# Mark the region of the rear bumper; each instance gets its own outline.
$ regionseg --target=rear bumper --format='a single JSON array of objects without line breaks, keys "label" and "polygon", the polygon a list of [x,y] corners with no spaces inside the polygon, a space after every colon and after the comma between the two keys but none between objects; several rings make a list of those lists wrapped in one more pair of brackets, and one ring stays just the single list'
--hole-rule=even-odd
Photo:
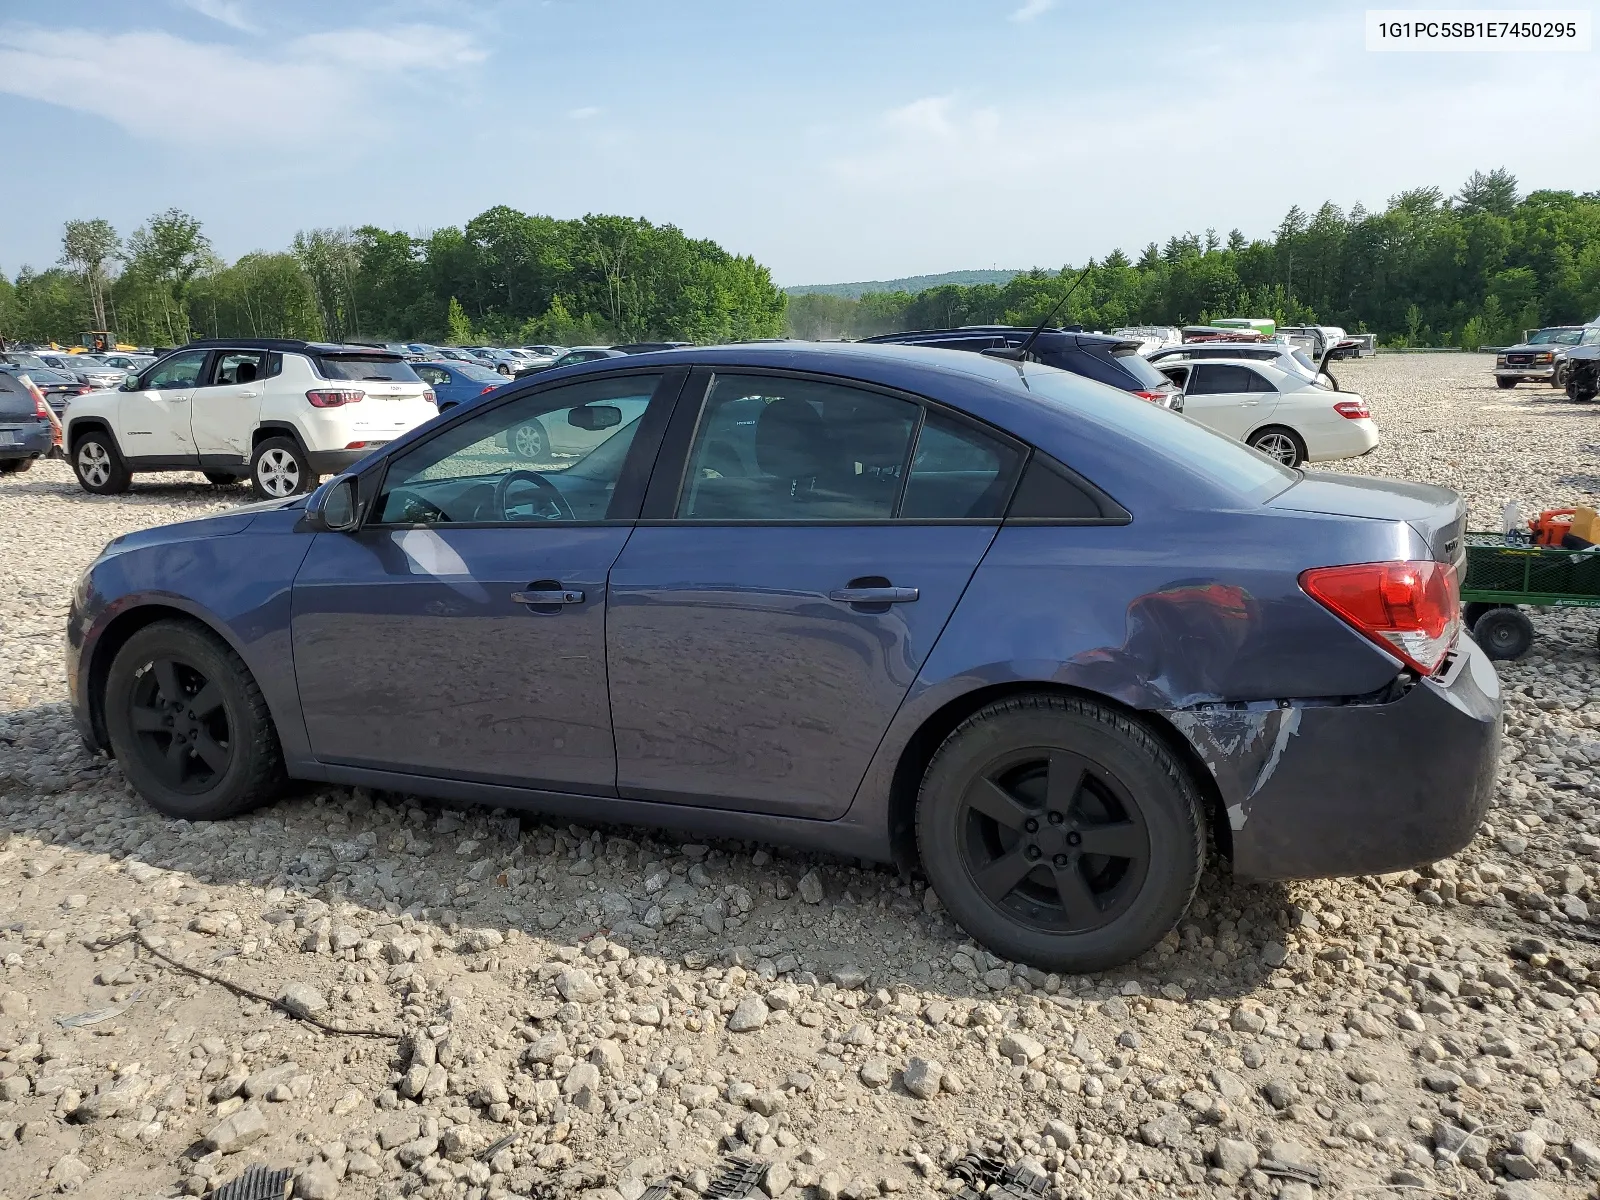
[{"label": "rear bumper", "polygon": [[388,442],[376,442],[365,449],[353,450],[309,451],[308,456],[313,472],[319,475],[329,475],[342,473]]},{"label": "rear bumper", "polygon": [[1376,422],[1369,418],[1350,418],[1336,417],[1305,430],[1308,452],[1308,461],[1315,462],[1340,460],[1364,456],[1376,449],[1382,438]]},{"label": "rear bumper", "polygon": [[1419,681],[1398,699],[1387,703],[1255,705],[1245,711],[1214,708],[1166,713],[1214,775],[1226,809],[1235,875],[1257,879],[1311,878],[1383,873],[1414,867],[1449,856],[1469,843],[1486,812],[1495,783],[1501,734],[1501,693],[1493,665],[1466,636],[1443,677]]},{"label": "rear bumper", "polygon": [[49,424],[38,424],[37,428],[24,428],[16,432],[16,442],[0,445],[0,459],[10,460],[41,457],[49,454],[53,446],[53,430]]}]

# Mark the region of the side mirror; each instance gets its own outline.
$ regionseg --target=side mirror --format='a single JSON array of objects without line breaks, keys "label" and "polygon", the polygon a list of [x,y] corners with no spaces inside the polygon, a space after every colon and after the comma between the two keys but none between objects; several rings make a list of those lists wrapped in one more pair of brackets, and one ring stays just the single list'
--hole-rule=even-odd
[{"label": "side mirror", "polygon": [[622,417],[620,408],[614,405],[592,405],[570,409],[568,415],[568,423],[574,427],[592,432],[614,427],[621,423]]},{"label": "side mirror", "polygon": [[139,377],[136,373],[128,373],[124,378],[120,387],[122,391],[134,392],[140,390]]},{"label": "side mirror", "polygon": [[359,525],[356,497],[356,476],[341,474],[317,490],[308,502],[305,518],[307,525],[315,531],[350,533]]}]

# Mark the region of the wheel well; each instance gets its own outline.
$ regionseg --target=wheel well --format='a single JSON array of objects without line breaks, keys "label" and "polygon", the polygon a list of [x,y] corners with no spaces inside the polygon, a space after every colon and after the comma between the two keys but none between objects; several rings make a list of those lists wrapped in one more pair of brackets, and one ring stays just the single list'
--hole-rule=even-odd
[{"label": "wheel well", "polygon": [[1292,436],[1299,445],[1303,452],[1306,448],[1304,438],[1291,426],[1278,422],[1270,422],[1253,430],[1243,439],[1246,444],[1261,434],[1270,431],[1282,431]]},{"label": "wheel well", "polygon": [[110,753],[111,748],[105,722],[104,691],[110,668],[122,646],[141,629],[160,620],[181,620],[214,632],[205,622],[180,609],[164,605],[144,605],[129,610],[116,617],[97,640],[89,667],[85,696],[96,741]]},{"label": "wheel well", "polygon": [[306,445],[294,426],[282,424],[259,425],[252,435],[252,451],[263,442],[276,437],[287,436],[298,444],[304,453]]},{"label": "wheel well", "polygon": [[1217,783],[1187,739],[1158,713],[1132,709],[1098,693],[1052,683],[1020,681],[980,688],[956,698],[930,716],[913,735],[902,752],[891,781],[889,807],[889,837],[894,864],[907,873],[919,865],[915,834],[915,815],[921,781],[935,752],[948,736],[969,716],[990,703],[1023,694],[1051,694],[1088,700],[1114,709],[1158,738],[1188,772],[1205,803],[1205,819],[1220,856],[1232,857],[1231,828]]},{"label": "wheel well", "polygon": [[107,422],[100,418],[82,418],[77,421],[72,422],[68,428],[66,438],[66,448],[70,451],[82,436],[93,431],[102,432],[115,441]]}]

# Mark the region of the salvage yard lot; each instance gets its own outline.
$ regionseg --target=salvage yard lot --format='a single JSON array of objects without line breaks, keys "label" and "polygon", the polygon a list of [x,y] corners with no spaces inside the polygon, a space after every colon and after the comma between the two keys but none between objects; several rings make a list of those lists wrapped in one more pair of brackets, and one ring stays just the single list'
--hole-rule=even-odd
[{"label": "salvage yard lot", "polygon": [[[0,1192],[155,1197],[232,1178],[253,1160],[297,1169],[306,1196],[600,1196],[632,1200],[661,1173],[707,1171],[736,1143],[774,1164],[768,1191],[827,1197],[945,1191],[947,1163],[974,1147],[1035,1160],[1070,1195],[1313,1195],[1307,1184],[1261,1166],[1312,1167],[1326,1197],[1381,1184],[1487,1197],[1514,1180],[1545,1196],[1592,1196],[1600,1169],[1600,919],[1600,664],[1591,612],[1537,614],[1535,652],[1502,668],[1509,729],[1495,808],[1468,851],[1420,874],[1282,886],[1240,886],[1213,872],[1178,932],[1129,970],[1064,980],[993,961],[954,930],[922,887],[881,869],[753,845],[690,846],[636,828],[595,830],[346,790],[309,788],[251,817],[208,827],[160,818],[128,793],[115,766],[83,752],[67,712],[59,640],[76,576],[111,536],[244,503],[247,493],[180,476],[138,481],[125,497],[87,497],[60,462],[0,481],[0,527],[8,536],[0,593]],[[1510,498],[1527,511],[1594,501],[1600,490],[1600,406],[1574,405],[1542,386],[1497,391],[1487,356],[1411,354],[1338,365],[1335,373],[1369,402],[1385,439],[1376,453],[1341,468],[1449,485],[1468,497],[1475,528],[1492,528]],[[154,962],[128,941],[94,952],[134,928],[165,953],[275,997],[289,985],[329,1023],[398,1034],[397,1039],[330,1034]],[[96,1023],[63,1028],[54,1017],[126,1006]]]}]

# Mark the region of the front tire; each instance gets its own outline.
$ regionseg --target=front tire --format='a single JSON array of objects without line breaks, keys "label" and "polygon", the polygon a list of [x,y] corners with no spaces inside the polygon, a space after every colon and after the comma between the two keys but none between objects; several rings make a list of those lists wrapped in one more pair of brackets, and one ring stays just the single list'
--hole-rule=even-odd
[{"label": "front tire", "polygon": [[1521,610],[1513,606],[1493,607],[1478,618],[1472,627],[1472,636],[1489,659],[1506,661],[1518,659],[1531,649],[1535,635],[1531,621]]},{"label": "front tire", "polygon": [[1515,387],[1519,381],[1515,378],[1501,377],[1496,377],[1497,386],[1501,389],[1507,389]]},{"label": "front tire", "polygon": [[90,493],[100,495],[119,494],[127,491],[131,481],[131,474],[109,434],[96,430],[85,434],[75,442],[72,454],[72,465],[81,486]]},{"label": "front tire", "polygon": [[313,491],[319,478],[313,473],[309,459],[296,440],[288,437],[274,437],[263,441],[256,448],[252,457],[250,477],[253,493],[261,499],[278,499]]},{"label": "front tire", "polygon": [[1303,440],[1292,430],[1284,426],[1268,426],[1254,433],[1248,443],[1253,448],[1292,468],[1300,467],[1306,461],[1307,453]]},{"label": "front tire", "polygon": [[216,634],[189,621],[159,621],[135,632],[117,654],[107,676],[102,702],[111,747],[129,783],[160,813],[192,820],[216,820],[234,816],[274,798],[284,780],[282,753],[264,698],[244,662]]},{"label": "front tire", "polygon": [[20,458],[0,461],[0,473],[21,473],[30,470],[34,460],[26,458]]},{"label": "front tire", "polygon": [[1049,971],[1092,972],[1123,964],[1150,949],[1175,926],[1190,904],[1204,864],[1206,843],[1200,795],[1186,768],[1146,729],[1115,710],[1087,700],[1035,693],[989,704],[965,720],[940,746],[923,777],[916,818],[917,843],[923,866],[940,900],[967,932],[999,955]]}]

